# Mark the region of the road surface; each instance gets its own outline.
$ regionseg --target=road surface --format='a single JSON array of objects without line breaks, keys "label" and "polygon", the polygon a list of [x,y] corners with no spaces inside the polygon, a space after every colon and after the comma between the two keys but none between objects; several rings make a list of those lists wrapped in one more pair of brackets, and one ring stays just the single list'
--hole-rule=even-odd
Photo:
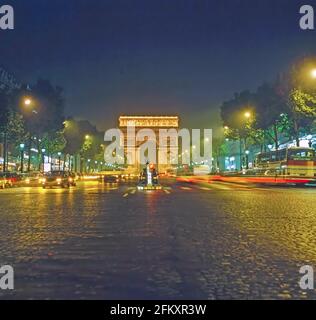
[{"label": "road surface", "polygon": [[100,184],[96,182],[80,183],[76,188],[44,190],[40,188],[21,188],[0,190],[0,265],[11,264],[15,271],[15,291],[0,291],[0,299],[239,299],[263,299],[316,298],[316,291],[303,291],[298,286],[300,266],[308,264],[316,267],[316,188],[287,188],[246,186],[224,183],[214,183],[201,185],[165,180],[163,191],[137,191],[134,184]]}]

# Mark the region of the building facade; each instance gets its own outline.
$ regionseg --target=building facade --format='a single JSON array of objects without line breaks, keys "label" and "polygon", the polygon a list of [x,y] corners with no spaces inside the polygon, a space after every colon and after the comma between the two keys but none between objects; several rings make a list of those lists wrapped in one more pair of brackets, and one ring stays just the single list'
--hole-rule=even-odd
[{"label": "building facade", "polygon": [[[155,141],[151,141],[156,144],[156,159],[150,159],[150,162],[156,164],[157,168],[160,172],[166,171],[172,168],[170,156],[171,150],[178,151],[178,141],[174,142],[168,140],[167,150],[161,150],[160,145],[159,137],[159,133],[160,129],[174,129],[179,130],[179,116],[119,116],[119,127],[124,135],[124,140],[120,143],[124,145],[125,158],[129,157],[128,152],[131,151],[127,149],[128,142],[127,129],[129,125],[135,127],[135,136],[142,129],[151,129],[155,134]],[[140,159],[141,159],[140,150],[140,146],[145,142],[143,141],[138,141],[137,142],[135,138],[134,151],[132,154],[133,158],[132,160],[135,165],[128,165],[128,171],[139,171],[142,165]],[[168,163],[159,163],[159,152],[166,151],[168,155]],[[150,137],[147,137],[146,141],[150,141]]]}]

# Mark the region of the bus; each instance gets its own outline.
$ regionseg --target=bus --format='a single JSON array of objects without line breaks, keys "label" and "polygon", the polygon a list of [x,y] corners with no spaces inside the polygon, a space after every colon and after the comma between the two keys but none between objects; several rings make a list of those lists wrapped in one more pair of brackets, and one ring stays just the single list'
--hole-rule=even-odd
[{"label": "bus", "polygon": [[315,151],[313,148],[295,147],[290,147],[282,149],[257,154],[255,161],[255,168],[264,171],[264,175],[278,175],[298,177],[316,177],[316,160]]}]

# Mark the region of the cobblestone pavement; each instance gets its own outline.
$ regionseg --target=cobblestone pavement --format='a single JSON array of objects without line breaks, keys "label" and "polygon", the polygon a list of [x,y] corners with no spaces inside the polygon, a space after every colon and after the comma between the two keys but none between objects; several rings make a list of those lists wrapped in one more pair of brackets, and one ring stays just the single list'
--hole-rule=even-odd
[{"label": "cobblestone pavement", "polygon": [[165,189],[161,191],[142,192],[135,189],[134,185],[86,183],[70,190],[58,189],[49,190],[23,188],[0,190],[0,265],[9,264],[15,268],[15,291],[0,291],[0,298],[5,299],[204,299],[259,299],[316,298],[316,291],[303,292],[298,286],[300,265],[310,264],[316,267],[316,189],[254,187],[220,183],[205,185],[194,185],[164,180]]}]

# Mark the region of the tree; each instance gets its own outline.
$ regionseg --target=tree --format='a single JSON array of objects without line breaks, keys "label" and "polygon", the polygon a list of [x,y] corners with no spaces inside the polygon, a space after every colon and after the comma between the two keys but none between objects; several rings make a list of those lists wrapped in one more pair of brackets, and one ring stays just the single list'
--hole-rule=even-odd
[{"label": "tree", "polygon": [[224,123],[228,127],[233,130],[237,130],[241,132],[245,130],[246,119],[245,116],[245,112],[252,112],[254,108],[253,107],[255,100],[255,95],[246,90],[235,94],[233,99],[230,100],[223,103],[221,107],[221,116]]},{"label": "tree", "polygon": [[256,104],[256,120],[255,125],[256,129],[262,130],[261,136],[264,144],[265,144],[265,141],[273,141],[276,149],[280,148],[279,147],[279,134],[285,131],[286,127],[286,123],[283,116],[286,111],[286,104],[282,98],[277,91],[277,85],[264,84],[258,88],[255,96]]},{"label": "tree", "polygon": [[[57,86],[56,87],[51,84],[49,80],[39,79],[36,84],[29,89],[22,88],[16,95],[16,104],[19,106],[24,118],[27,132],[28,132],[27,145],[29,157],[28,166],[28,171],[30,171],[31,161],[31,148],[35,141],[36,146],[39,151],[41,150],[40,140],[45,141],[48,146],[47,150],[54,149],[54,146],[60,144],[60,133],[63,129],[64,113],[64,101],[62,88]],[[27,96],[31,102],[29,106],[25,106],[24,101]],[[48,139],[52,139],[52,141],[48,143]],[[40,151],[38,155],[40,158]]]},{"label": "tree", "polygon": [[63,129],[64,115],[64,104],[63,89],[57,86],[55,87],[47,80],[39,79],[36,84],[32,87],[31,94],[34,99],[34,107],[36,110],[36,117],[33,117],[33,129],[36,124],[36,130],[39,135],[46,132],[55,132],[59,131]]},{"label": "tree", "polygon": [[[225,157],[229,155],[228,147],[227,146],[223,138],[214,138],[213,141],[212,154],[214,159],[214,163],[215,171],[219,171],[220,167],[220,157]],[[214,167],[212,170],[214,171]]]},{"label": "tree", "polygon": [[301,134],[309,131],[316,116],[316,80],[312,73],[316,70],[316,57],[307,57],[294,64],[289,73],[285,76],[283,90],[283,95],[285,98],[287,109],[287,115],[289,116],[289,120],[291,124],[291,132],[293,137],[296,141],[296,145],[299,146],[300,142],[299,138]]},{"label": "tree", "polygon": [[66,143],[66,141],[61,130],[57,132],[53,133],[45,133],[42,138],[40,144],[40,146],[46,150],[48,155],[53,155],[64,150]]},{"label": "tree", "polygon": [[[70,118],[64,122],[64,135],[66,142],[64,152],[70,155],[75,156],[75,160],[79,156],[86,159],[102,161],[104,159],[102,146],[103,140],[103,134],[96,129],[89,121],[83,120],[78,121]],[[77,163],[75,163],[75,171],[77,168]]]},{"label": "tree", "polygon": [[7,169],[8,155],[8,146],[10,142],[16,146],[20,144],[20,143],[24,142],[26,133],[25,130],[25,126],[23,116],[17,112],[17,111],[12,100],[12,93],[7,92],[3,91],[0,91],[0,131],[3,136],[3,147],[4,145],[3,156],[4,159],[3,164],[3,170],[6,171]]},{"label": "tree", "polygon": [[234,98],[228,101],[224,102],[221,108],[221,116],[224,123],[225,133],[226,138],[234,140],[239,140],[240,146],[240,163],[242,163],[242,145],[244,145],[245,151],[251,143],[260,143],[259,140],[261,134],[255,126],[256,116],[255,107],[256,99],[256,95],[248,91],[244,91],[238,94],[235,94]]},{"label": "tree", "polygon": [[7,142],[8,134],[7,130],[9,111],[9,107],[8,98],[7,94],[3,91],[1,89],[0,94],[0,132],[2,133],[3,137],[3,169],[4,173],[6,171],[7,155]]},{"label": "tree", "polygon": [[10,109],[8,114],[7,131],[7,140],[9,144],[10,147],[11,145],[11,152],[13,156],[17,156],[21,155],[20,144],[24,144],[27,134],[25,130],[25,125],[24,120],[22,115],[11,109]]},{"label": "tree", "polygon": [[63,132],[66,143],[65,147],[64,152],[71,155],[74,155],[80,152],[82,146],[84,141],[84,133],[80,132],[80,127],[78,122],[73,119],[69,118],[71,119],[67,119],[64,123],[64,128]]},{"label": "tree", "polygon": [[292,130],[297,146],[301,145],[300,144],[300,140],[299,138],[301,133],[305,134],[309,132],[316,117],[316,95],[310,94],[304,92],[300,89],[293,89],[290,93],[288,105],[289,109],[289,113],[291,117],[293,123]]}]

